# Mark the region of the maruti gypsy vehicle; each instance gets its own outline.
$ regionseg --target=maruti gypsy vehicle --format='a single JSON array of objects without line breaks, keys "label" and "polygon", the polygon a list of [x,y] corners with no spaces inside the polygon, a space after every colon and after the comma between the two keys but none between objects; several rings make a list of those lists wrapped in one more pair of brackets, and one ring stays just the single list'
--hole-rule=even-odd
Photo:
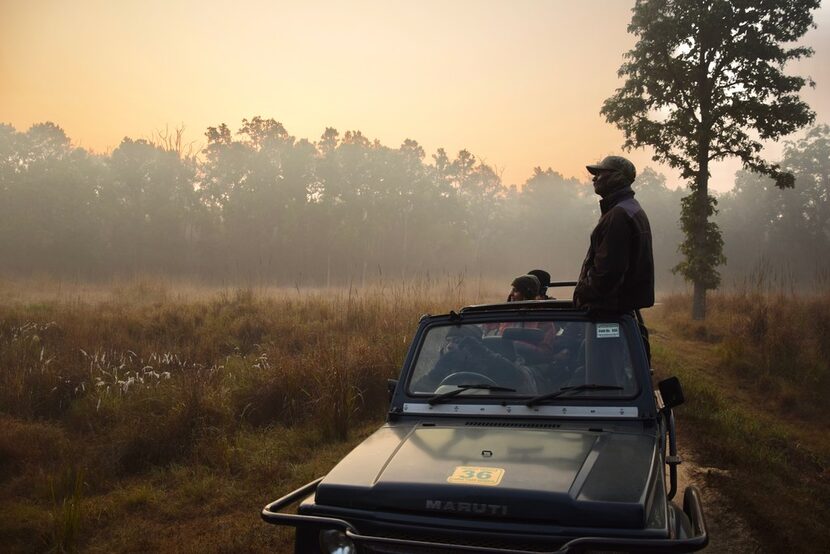
[{"label": "maruti gypsy vehicle", "polygon": [[[422,317],[398,379],[390,381],[390,404],[386,422],[325,475],[267,505],[260,516],[268,523],[296,527],[295,553],[335,554],[452,553],[691,552],[705,548],[708,539],[699,492],[693,486],[684,490],[682,506],[674,501],[677,485],[677,463],[673,409],[684,400],[678,380],[673,378],[654,384],[638,313],[594,314],[575,309],[570,301],[547,300],[471,306],[448,314]],[[282,511],[297,503],[296,514]]]}]

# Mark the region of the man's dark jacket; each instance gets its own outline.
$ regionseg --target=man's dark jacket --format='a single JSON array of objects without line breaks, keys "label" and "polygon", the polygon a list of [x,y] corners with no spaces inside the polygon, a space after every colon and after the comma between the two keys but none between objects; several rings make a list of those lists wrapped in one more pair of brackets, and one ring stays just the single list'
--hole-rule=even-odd
[{"label": "man's dark jacket", "polygon": [[652,306],[654,302],[654,268],[650,225],[646,214],[635,197],[629,185],[608,195],[600,201],[602,215],[590,238],[590,245],[574,294],[574,301],[577,306],[602,311],[624,311]]}]

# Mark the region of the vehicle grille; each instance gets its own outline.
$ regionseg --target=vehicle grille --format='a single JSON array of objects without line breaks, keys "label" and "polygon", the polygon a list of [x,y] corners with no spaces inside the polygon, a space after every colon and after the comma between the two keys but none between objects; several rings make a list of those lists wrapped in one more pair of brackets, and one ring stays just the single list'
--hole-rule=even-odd
[{"label": "vehicle grille", "polygon": [[[361,554],[459,554],[460,551],[451,549],[439,549],[428,547],[420,547],[389,545],[374,545],[369,548],[364,547],[360,550]],[[620,551],[600,551],[590,550],[588,551],[583,551],[583,554],[627,554],[626,552]],[[530,554],[535,553],[548,553],[556,551],[556,547],[549,547],[544,550],[533,549],[526,551]],[[526,550],[514,545],[509,549],[514,550]]]},{"label": "vehicle grille", "polygon": [[[459,552],[464,552],[455,549],[451,549],[428,547],[422,547],[394,545],[373,545],[367,549],[360,550],[368,554],[459,554]],[[543,551],[537,550],[527,550],[528,554],[533,554],[547,552],[551,552],[555,550],[551,548]],[[514,547],[510,550],[520,550]]]},{"label": "vehicle grille", "polygon": [[471,421],[466,421],[464,426],[487,427],[514,428],[546,428],[550,429],[555,428],[559,428],[560,424],[553,423],[515,422],[496,421],[478,420]]},{"label": "vehicle grille", "polygon": [[[549,543],[544,545],[537,543],[533,544],[520,542],[485,538],[477,539],[463,539],[443,536],[413,535],[397,533],[382,533],[385,537],[423,542],[453,544],[486,548],[496,548],[531,553],[541,553],[555,551],[558,547]],[[364,545],[361,551],[370,554],[457,554],[461,551],[451,548],[437,548],[429,546],[418,547],[418,546],[386,544]]]},{"label": "vehicle grille", "polygon": [[[424,547],[403,546],[395,545],[373,545],[370,549],[360,551],[369,554],[459,554],[460,550],[451,549]],[[536,553],[540,551],[528,551],[529,554]],[[550,552],[553,550],[548,550],[545,552]]]}]

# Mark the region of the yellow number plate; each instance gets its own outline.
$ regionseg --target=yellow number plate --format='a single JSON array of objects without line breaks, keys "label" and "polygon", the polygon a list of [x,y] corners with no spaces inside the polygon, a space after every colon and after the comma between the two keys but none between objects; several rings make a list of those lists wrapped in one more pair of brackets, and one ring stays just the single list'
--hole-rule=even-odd
[{"label": "yellow number plate", "polygon": [[458,466],[447,480],[449,483],[478,485],[489,486],[495,486],[499,485],[506,470],[500,468],[469,466]]}]

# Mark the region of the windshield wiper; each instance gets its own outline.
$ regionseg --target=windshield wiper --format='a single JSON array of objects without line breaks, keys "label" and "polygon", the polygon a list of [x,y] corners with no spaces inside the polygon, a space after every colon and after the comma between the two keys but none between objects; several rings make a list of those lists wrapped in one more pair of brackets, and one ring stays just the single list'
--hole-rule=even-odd
[{"label": "windshield wiper", "polygon": [[433,405],[442,401],[459,395],[463,392],[473,389],[480,390],[511,392],[516,392],[516,389],[485,383],[479,384],[467,384],[457,385],[457,389],[452,390],[434,395],[427,400],[430,405]]},{"label": "windshield wiper", "polygon": [[541,402],[559,397],[569,393],[592,390],[590,391],[603,390],[622,390],[623,387],[615,385],[589,384],[582,384],[584,385],[562,387],[561,389],[531,398],[526,404],[529,408]]}]

